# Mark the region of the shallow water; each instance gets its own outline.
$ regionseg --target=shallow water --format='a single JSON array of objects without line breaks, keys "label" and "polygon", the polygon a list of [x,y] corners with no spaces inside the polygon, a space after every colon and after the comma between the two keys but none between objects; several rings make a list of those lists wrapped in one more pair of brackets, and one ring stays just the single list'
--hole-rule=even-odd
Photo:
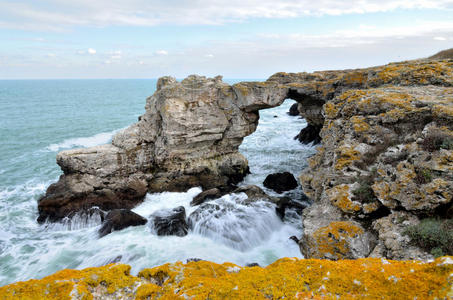
[{"label": "shallow water", "polygon": [[[290,256],[301,257],[298,246],[287,237],[300,234],[300,218],[290,218],[283,222],[275,215],[273,206],[260,201],[251,206],[244,205],[245,194],[227,195],[212,202],[222,208],[223,214],[205,212],[186,237],[159,237],[153,234],[149,225],[128,228],[99,239],[96,234],[100,226],[100,219],[95,216],[83,223],[83,218],[55,224],[38,225],[36,221],[37,215],[37,199],[42,195],[49,184],[57,180],[61,172],[55,162],[56,152],[66,149],[92,146],[109,142],[115,132],[133,123],[144,111],[145,100],[155,89],[155,80],[44,80],[40,81],[0,81],[0,107],[5,113],[0,124],[0,249],[0,286],[18,280],[43,277],[63,268],[82,268],[101,265],[114,261],[119,261],[130,264],[134,273],[143,268],[190,258],[198,258],[219,262],[229,261],[242,265],[255,262],[265,266],[281,257]],[[304,120],[286,114],[293,101],[287,100],[281,107],[262,111],[257,131],[245,139],[239,150],[248,158],[252,174],[248,175],[242,184],[261,184],[267,174],[280,171],[291,171],[296,177],[306,165],[306,158],[314,153],[313,147],[300,144],[292,139],[306,124]],[[193,188],[184,193],[170,193],[148,194],[144,202],[133,210],[147,218],[156,210],[184,205],[188,215],[196,209],[188,205],[194,196],[200,192],[200,188]]]}]

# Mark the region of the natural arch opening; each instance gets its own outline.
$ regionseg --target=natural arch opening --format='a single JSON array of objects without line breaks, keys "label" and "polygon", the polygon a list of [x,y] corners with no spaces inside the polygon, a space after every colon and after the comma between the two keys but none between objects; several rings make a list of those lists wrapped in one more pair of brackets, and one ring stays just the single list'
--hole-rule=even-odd
[{"label": "natural arch opening", "polygon": [[[239,147],[239,151],[247,158],[251,174],[244,178],[243,184],[254,184],[263,187],[262,184],[267,175],[279,172],[289,172],[297,177],[303,169],[307,167],[307,159],[316,152],[312,142],[305,143],[301,143],[293,137],[300,135],[302,127],[302,131],[310,125],[303,116],[291,116],[288,112],[293,104],[298,103],[292,99],[287,98],[281,105],[271,108],[259,110],[260,117],[255,132],[245,138]],[[300,188],[296,192],[294,193],[303,194]]]}]

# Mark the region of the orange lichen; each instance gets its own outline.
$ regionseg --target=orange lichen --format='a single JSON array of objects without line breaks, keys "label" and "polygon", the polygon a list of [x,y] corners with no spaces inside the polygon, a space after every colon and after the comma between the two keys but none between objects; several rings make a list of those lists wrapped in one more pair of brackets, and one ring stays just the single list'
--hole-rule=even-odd
[{"label": "orange lichen", "polygon": [[[414,261],[390,261],[370,258],[364,259],[335,261],[312,259],[283,258],[264,268],[259,267],[243,268],[230,263],[219,264],[203,261],[196,262],[168,264],[141,272],[146,277],[151,274],[172,273],[170,278],[158,285],[147,282],[153,278],[144,279],[124,274],[121,276],[127,279],[131,293],[128,299],[245,299],[334,299],[341,298],[380,299],[384,298],[401,299],[444,299],[452,296],[453,280],[451,276],[453,270],[452,257],[443,257],[429,263]],[[107,280],[110,276],[109,268],[130,268],[124,265],[116,265],[89,269],[79,271],[65,270],[40,280],[34,280],[13,284],[0,288],[0,299],[70,299],[73,295],[70,288],[54,290],[56,286],[60,287],[62,282],[82,282],[88,274],[95,274]],[[94,297],[101,299],[107,297],[101,290],[89,289],[90,293],[86,295],[86,299]],[[339,224],[338,229],[342,228],[355,235],[358,231]],[[339,238],[342,233],[333,229],[332,234]],[[133,288],[135,282],[142,282],[138,289]],[[50,294],[45,291],[55,291]],[[74,297],[79,300],[84,297]],[[120,284],[118,290],[124,285]],[[101,281],[97,285],[102,286]]]},{"label": "orange lichen", "polygon": [[312,244],[308,246],[312,248],[313,254],[310,258],[322,258],[327,257],[337,259],[342,259],[346,258],[350,251],[349,244],[350,240],[358,237],[364,233],[363,229],[352,222],[346,221],[340,221],[336,222],[332,222],[327,226],[320,228],[313,233],[313,239]]},{"label": "orange lichen", "polygon": [[327,102],[323,107],[324,113],[326,117],[332,119],[336,117],[338,113],[339,109],[336,106],[336,105],[330,102]]},{"label": "orange lichen", "polygon": [[352,196],[350,192],[350,188],[349,185],[344,184],[338,185],[330,189],[326,190],[326,193],[330,200],[333,205],[339,208],[346,213],[353,213],[361,210],[361,208],[359,204],[351,200]]},{"label": "orange lichen", "polygon": [[124,288],[130,287],[137,281],[136,277],[130,275],[130,266],[121,264],[117,264],[94,268],[90,268],[79,271],[77,270],[63,270],[40,280],[30,280],[26,282],[19,282],[0,288],[0,299],[71,299],[70,293],[77,293],[81,299],[93,299],[90,292],[96,287],[102,287],[107,295],[115,292],[120,291]]},{"label": "orange lichen", "polygon": [[335,165],[335,170],[340,170],[349,165],[360,158],[360,152],[349,146],[340,146],[338,150],[338,156],[337,161]]},{"label": "orange lichen", "polygon": [[361,116],[354,116],[350,118],[351,123],[352,122],[354,130],[357,133],[361,133],[369,130],[370,129],[370,125],[369,124],[365,122],[365,118]]}]

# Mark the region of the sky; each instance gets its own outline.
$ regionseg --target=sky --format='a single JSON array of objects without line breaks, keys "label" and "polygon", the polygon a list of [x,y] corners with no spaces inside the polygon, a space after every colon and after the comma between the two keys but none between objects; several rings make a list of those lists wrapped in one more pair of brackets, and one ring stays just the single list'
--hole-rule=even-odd
[{"label": "sky", "polygon": [[156,78],[166,75],[182,78],[192,74],[211,76],[222,75],[226,78],[263,79],[279,71],[294,72],[365,67],[399,61],[427,57],[441,50],[453,47],[453,0],[356,0],[346,1],[324,0],[135,0],[0,0],[0,79],[133,78]]}]

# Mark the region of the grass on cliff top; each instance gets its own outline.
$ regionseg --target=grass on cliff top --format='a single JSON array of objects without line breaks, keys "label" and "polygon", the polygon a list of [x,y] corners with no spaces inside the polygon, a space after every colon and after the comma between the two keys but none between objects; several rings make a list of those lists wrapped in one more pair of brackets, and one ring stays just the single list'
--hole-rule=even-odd
[{"label": "grass on cliff top", "polygon": [[437,257],[445,255],[453,255],[453,219],[440,219],[428,218],[423,220],[417,225],[411,226],[406,229],[404,233],[410,237],[413,243],[426,251],[430,252],[433,256]]}]

